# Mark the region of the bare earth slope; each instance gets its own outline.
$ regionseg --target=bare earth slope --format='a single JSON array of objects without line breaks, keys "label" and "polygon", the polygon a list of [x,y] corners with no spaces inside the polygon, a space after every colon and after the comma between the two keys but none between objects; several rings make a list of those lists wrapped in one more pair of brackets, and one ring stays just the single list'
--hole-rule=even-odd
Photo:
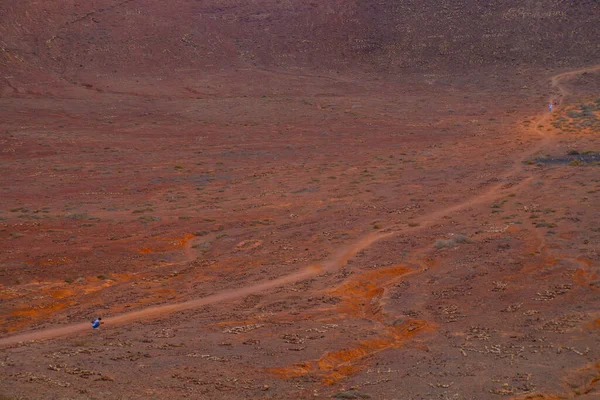
[{"label": "bare earth slope", "polygon": [[[595,1],[489,2],[379,1],[251,1],[99,1],[89,2],[3,2],[0,6],[0,145],[0,399],[182,398],[213,399],[363,398],[384,399],[593,399],[600,393],[599,163],[600,105],[599,27],[600,7]],[[89,320],[102,315],[102,328],[92,331]]]},{"label": "bare earth slope", "polygon": [[158,85],[163,92],[188,87],[202,95],[211,95],[215,89],[203,79],[217,71],[234,71],[240,69],[287,69],[341,73],[360,70],[394,74],[418,71],[471,71],[486,67],[503,68],[521,65],[555,68],[589,64],[598,58],[600,50],[598,43],[600,6],[595,0],[527,2],[512,0],[493,5],[486,1],[463,0],[450,2],[428,1],[285,1],[263,0],[248,2],[215,0],[195,1],[118,0],[37,2],[7,0],[0,7],[0,68],[8,68],[3,81],[5,94],[46,92],[54,85],[69,83],[97,91],[121,91],[124,83],[135,86],[135,92],[152,92]]}]

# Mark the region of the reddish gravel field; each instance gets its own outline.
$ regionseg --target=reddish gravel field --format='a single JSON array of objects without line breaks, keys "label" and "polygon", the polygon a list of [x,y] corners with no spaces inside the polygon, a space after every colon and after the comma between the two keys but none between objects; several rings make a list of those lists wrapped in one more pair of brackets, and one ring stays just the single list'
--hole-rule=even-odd
[{"label": "reddish gravel field", "polygon": [[[45,4],[10,1],[0,7],[0,73],[0,200],[0,400],[33,399],[489,399],[538,400],[598,398],[600,377],[600,69],[597,44],[600,4],[544,1],[537,5],[484,6],[474,2],[373,2],[278,2],[263,0],[240,6],[232,1],[174,2],[171,7],[153,0],[79,4],[66,0]],[[103,324],[93,330],[90,321],[100,316]]]}]

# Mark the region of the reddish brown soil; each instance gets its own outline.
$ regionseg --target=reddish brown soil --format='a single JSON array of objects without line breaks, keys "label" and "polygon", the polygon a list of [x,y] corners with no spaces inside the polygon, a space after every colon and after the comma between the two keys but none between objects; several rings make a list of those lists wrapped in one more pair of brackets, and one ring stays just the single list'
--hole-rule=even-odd
[{"label": "reddish brown soil", "polygon": [[[150,1],[141,9],[137,0],[115,3],[103,0],[94,5],[72,3],[73,16],[49,5],[9,2],[0,7],[11,23],[0,22],[0,70],[3,74],[0,169],[0,399],[300,399],[317,398],[430,399],[592,399],[600,395],[600,201],[598,163],[585,160],[600,150],[594,116],[600,112],[600,71],[592,44],[595,3],[566,9],[557,2],[546,8],[471,5],[489,18],[472,24],[443,2],[425,2],[417,11],[401,1],[405,15],[394,23],[414,39],[439,37],[422,25],[431,11],[458,38],[432,52],[412,47],[382,21],[393,4],[385,0],[372,7],[361,2],[283,3],[260,1],[244,7],[234,2],[177,3],[177,8]],[[535,31],[523,44],[539,39],[548,18],[560,17],[564,28],[573,27],[575,15],[583,28],[569,39],[558,34],[533,52],[503,43]],[[487,44],[467,38],[488,33],[497,12],[504,26]],[[197,10],[209,23],[193,32]],[[552,68],[540,68],[535,60],[546,54]],[[169,28],[178,39],[169,56],[161,48],[172,45]],[[93,331],[89,320],[102,315],[102,328]],[[349,32],[357,35],[350,44],[335,46]],[[597,100],[595,114],[578,115]],[[348,59],[353,43],[365,47]],[[552,114],[547,111],[548,101],[559,102]],[[313,47],[302,41],[328,38]],[[422,60],[402,69],[401,60]],[[117,27],[123,8],[129,17]],[[299,21],[300,9],[313,17]],[[98,50],[107,42],[115,52]],[[47,16],[48,25],[32,24]]]}]

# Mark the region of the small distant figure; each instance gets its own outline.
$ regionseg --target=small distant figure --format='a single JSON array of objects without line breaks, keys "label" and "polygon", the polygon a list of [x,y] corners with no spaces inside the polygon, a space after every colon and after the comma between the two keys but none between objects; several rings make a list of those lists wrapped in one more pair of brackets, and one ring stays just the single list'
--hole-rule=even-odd
[{"label": "small distant figure", "polygon": [[554,100],[554,105],[558,105],[558,100]]},{"label": "small distant figure", "polygon": [[551,103],[549,103],[548,108],[549,106],[549,111],[552,112],[553,110],[553,104]]},{"label": "small distant figure", "polygon": [[100,326],[102,318],[100,316],[93,321],[92,322],[92,327],[93,329],[97,329]]}]

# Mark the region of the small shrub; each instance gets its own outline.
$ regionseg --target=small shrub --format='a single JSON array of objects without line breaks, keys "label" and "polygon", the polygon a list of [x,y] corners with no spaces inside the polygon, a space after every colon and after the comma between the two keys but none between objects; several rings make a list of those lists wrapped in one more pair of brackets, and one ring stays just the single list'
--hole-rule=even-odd
[{"label": "small shrub", "polygon": [[579,155],[580,153],[576,150],[570,150],[566,153],[569,155]]},{"label": "small shrub", "polygon": [[147,212],[151,212],[155,210],[152,208],[143,208],[141,209],[137,209],[132,212],[133,214],[137,214]]},{"label": "small shrub", "polygon": [[86,213],[74,213],[72,214],[68,214],[63,217],[67,219],[78,220],[91,219],[89,215]]},{"label": "small shrub", "polygon": [[438,249],[449,247],[455,247],[457,244],[462,243],[460,244],[467,243],[471,243],[471,240],[466,236],[462,234],[455,234],[457,235],[453,235],[450,239],[440,239],[436,240],[434,246]]},{"label": "small shrub", "polygon": [[143,223],[146,223],[159,221],[161,220],[160,217],[152,216],[148,216],[148,215],[146,216],[142,216],[138,218],[139,221]]},{"label": "small shrub", "polygon": [[451,239],[447,240],[442,239],[438,239],[437,241],[436,239],[435,246],[438,250],[439,249],[447,247],[453,247],[457,244],[456,243],[455,241]]},{"label": "small shrub", "polygon": [[408,225],[410,227],[416,227],[420,225],[418,222],[409,222]]},{"label": "small shrub", "polygon": [[550,223],[543,221],[541,221],[536,224],[536,228],[554,228],[558,226],[554,223]]},{"label": "small shrub", "polygon": [[471,243],[470,239],[466,236],[462,234],[457,234],[453,236],[453,240],[457,241],[455,242],[458,243]]},{"label": "small shrub", "polygon": [[334,395],[333,394],[333,398],[342,399],[368,399],[372,397],[369,394],[361,392],[355,391],[346,391],[344,392],[340,392]]}]

